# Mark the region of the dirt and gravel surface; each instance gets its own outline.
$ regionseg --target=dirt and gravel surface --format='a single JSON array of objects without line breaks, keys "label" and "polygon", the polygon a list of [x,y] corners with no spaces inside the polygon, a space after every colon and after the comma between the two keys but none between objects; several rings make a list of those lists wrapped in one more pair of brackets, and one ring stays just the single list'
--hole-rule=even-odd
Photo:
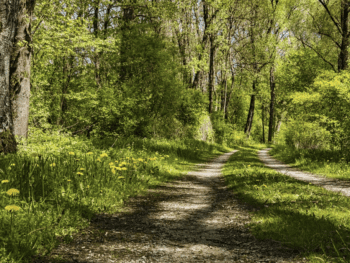
[{"label": "dirt and gravel surface", "polygon": [[270,156],[268,152],[272,149],[268,148],[258,152],[259,159],[267,166],[281,173],[292,177],[299,180],[323,187],[327,190],[335,192],[339,192],[346,196],[350,196],[350,181],[340,180],[329,178],[323,177],[323,176],[301,171],[288,165],[281,162]]},{"label": "dirt and gravel surface", "polygon": [[[74,240],[68,244],[62,244],[47,257],[43,258],[38,257],[32,262],[82,262],[86,263],[95,262],[302,262],[302,259],[298,260],[298,252],[282,246],[279,242],[271,240],[257,240],[250,232],[247,225],[250,221],[251,208],[238,201],[232,191],[226,188],[225,183],[220,171],[224,164],[234,152],[223,155],[180,179],[150,190],[147,195],[130,199],[126,206],[126,211],[113,215],[98,215],[93,219],[89,228],[74,236]],[[58,256],[62,260],[54,259]]]}]

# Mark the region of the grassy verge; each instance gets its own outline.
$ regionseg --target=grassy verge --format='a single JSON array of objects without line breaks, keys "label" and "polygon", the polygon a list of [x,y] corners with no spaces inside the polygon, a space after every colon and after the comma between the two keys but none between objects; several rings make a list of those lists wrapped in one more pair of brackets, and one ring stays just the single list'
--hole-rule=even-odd
[{"label": "grassy verge", "polygon": [[279,146],[274,146],[270,153],[272,155],[279,160],[292,165],[302,170],[308,171],[317,174],[323,175],[330,178],[334,178],[344,180],[350,180],[350,169],[349,162],[350,160],[346,160],[346,157],[339,151],[321,150],[313,149],[315,150],[295,149],[289,148],[285,146],[277,145]]},{"label": "grassy verge", "polygon": [[323,189],[278,173],[264,166],[257,157],[257,149],[251,148],[241,148],[239,152],[233,155],[224,168],[224,175],[228,184],[241,200],[249,204],[255,209],[250,227],[254,235],[261,239],[272,239],[298,250],[312,262],[350,262],[350,217],[349,213],[350,205],[350,199],[339,194],[327,191]]},{"label": "grassy verge", "polygon": [[229,150],[218,145],[191,140],[175,141],[138,139],[110,140],[93,140],[87,141],[62,135],[50,136],[41,134],[32,137],[21,145],[19,153],[15,155],[0,156],[0,262],[25,262],[35,254],[46,254],[57,245],[58,240],[70,242],[72,234],[87,226],[92,216],[97,213],[112,213],[121,209],[125,200],[132,196],[142,194],[149,188],[183,175],[197,163],[205,161],[209,158]]}]

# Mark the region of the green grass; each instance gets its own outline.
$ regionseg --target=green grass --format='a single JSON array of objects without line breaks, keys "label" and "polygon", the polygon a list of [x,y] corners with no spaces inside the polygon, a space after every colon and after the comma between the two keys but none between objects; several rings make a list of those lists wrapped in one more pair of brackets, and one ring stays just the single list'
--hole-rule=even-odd
[{"label": "green grass", "polygon": [[250,227],[256,237],[262,239],[270,239],[282,242],[285,245],[298,250],[312,262],[350,262],[350,199],[339,194],[327,191],[323,188],[299,181],[264,167],[257,157],[257,148],[247,147],[234,154],[224,168],[224,175],[227,183],[239,199],[247,203],[255,209]]},{"label": "green grass", "polygon": [[[194,164],[203,162],[216,155],[228,151],[226,147],[192,140],[175,141],[139,139],[135,138],[115,140],[111,139],[99,140],[86,140],[60,135],[33,134],[28,141],[22,141],[19,153],[0,157],[0,262],[24,262],[36,254],[46,254],[56,246],[58,241],[70,242],[72,234],[88,226],[91,218],[95,213],[113,213],[122,209],[124,203],[129,197],[142,194],[149,188],[156,186],[163,182],[182,176],[189,170],[193,169]],[[19,211],[9,211],[9,205],[20,207]],[[9,189],[17,189],[20,194],[10,195]]]},{"label": "green grass", "polygon": [[295,149],[291,148],[281,145],[277,145],[272,148],[270,154],[279,160],[292,165],[302,170],[308,171],[313,173],[322,175],[327,177],[332,178],[343,180],[350,180],[350,170],[349,161],[345,155],[341,151],[321,150],[316,149],[312,150],[302,149]]}]

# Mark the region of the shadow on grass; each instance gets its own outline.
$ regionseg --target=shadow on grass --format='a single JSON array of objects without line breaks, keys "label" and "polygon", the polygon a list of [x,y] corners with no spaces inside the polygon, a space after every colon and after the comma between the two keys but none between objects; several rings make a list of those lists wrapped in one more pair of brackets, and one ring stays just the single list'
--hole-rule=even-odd
[{"label": "shadow on grass", "polygon": [[[224,253],[229,253],[232,261],[247,257],[254,257],[254,262],[275,257],[285,260],[290,260],[297,255],[298,251],[289,250],[272,241],[260,241],[255,239],[244,225],[247,221],[248,212],[234,200],[235,196],[232,192],[224,187],[223,180],[216,178],[213,167],[207,165],[204,170],[208,176],[198,175],[200,171],[194,172],[185,177],[170,184],[160,186],[153,190],[146,196],[138,196],[129,200],[126,207],[126,211],[112,215],[101,214],[94,217],[91,221],[91,226],[85,231],[90,233],[76,235],[71,244],[61,246],[51,257],[42,257],[38,256],[31,262],[92,262],[88,258],[101,253],[101,260],[107,262],[108,255],[115,260],[136,260],[144,257],[161,262],[166,262],[178,261],[180,256],[192,254],[191,258],[183,258],[184,262],[197,262],[202,261],[211,262],[222,259]],[[192,250],[197,247],[205,248],[210,251]],[[237,218],[242,215],[244,219]],[[57,254],[60,258],[54,258]]]},{"label": "shadow on grass", "polygon": [[278,173],[264,167],[253,150],[244,149],[231,158],[224,171],[227,183],[240,199],[250,205],[255,210],[254,219],[251,225],[254,234],[261,239],[271,239],[279,241],[293,248],[303,251],[305,255],[322,257],[326,259],[331,256],[333,262],[350,262],[350,222],[348,212],[350,208],[350,199],[340,195]]}]

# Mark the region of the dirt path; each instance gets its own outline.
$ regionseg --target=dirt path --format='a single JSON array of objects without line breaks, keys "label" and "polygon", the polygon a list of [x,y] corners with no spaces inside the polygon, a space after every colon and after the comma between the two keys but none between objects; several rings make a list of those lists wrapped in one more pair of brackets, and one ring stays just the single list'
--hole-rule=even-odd
[{"label": "dirt path", "polygon": [[299,262],[291,260],[297,256],[298,252],[283,247],[276,241],[257,241],[246,226],[250,221],[249,209],[237,201],[231,190],[227,189],[220,171],[224,164],[234,152],[222,155],[206,165],[200,170],[192,172],[181,179],[151,190],[148,195],[131,199],[127,205],[129,211],[111,216],[105,215],[100,215],[94,219],[90,227],[83,234],[77,235],[72,243],[60,245],[49,258],[38,258],[33,262],[62,262],[53,259],[56,254],[65,262],[163,262]]},{"label": "dirt path", "polygon": [[350,196],[350,181],[339,180],[335,179],[328,178],[306,172],[303,172],[296,169],[275,159],[268,154],[270,148],[268,148],[258,152],[259,159],[267,166],[281,173],[292,177],[298,180],[311,183],[315,185],[321,186],[327,190],[335,192],[339,192],[346,196]]}]

